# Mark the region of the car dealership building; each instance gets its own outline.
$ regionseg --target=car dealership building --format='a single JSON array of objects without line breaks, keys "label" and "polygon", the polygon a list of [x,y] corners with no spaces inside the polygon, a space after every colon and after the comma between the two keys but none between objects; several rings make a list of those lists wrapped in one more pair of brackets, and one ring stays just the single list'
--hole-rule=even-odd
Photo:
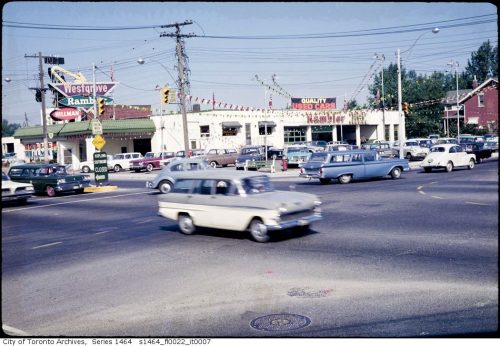
[{"label": "car dealership building", "polygon": [[[397,140],[397,131],[399,118],[397,111],[367,110],[308,110],[301,109],[261,110],[217,110],[190,112],[186,114],[188,126],[188,141],[191,149],[234,148],[238,149],[245,145],[270,145],[282,148],[297,142],[314,140],[337,141],[345,141],[359,145],[366,140]],[[119,117],[101,119],[104,142],[102,150],[109,154],[126,152],[171,151],[183,150],[184,146],[182,114],[141,114],[136,118],[130,115],[125,119]],[[81,161],[91,160],[96,149],[93,143],[92,127],[90,120],[64,121],[47,126],[49,149],[53,151],[51,158],[62,164],[71,164],[77,170]],[[27,162],[43,159],[43,130],[41,126],[20,128],[14,133],[14,139],[19,140],[24,147]]]}]

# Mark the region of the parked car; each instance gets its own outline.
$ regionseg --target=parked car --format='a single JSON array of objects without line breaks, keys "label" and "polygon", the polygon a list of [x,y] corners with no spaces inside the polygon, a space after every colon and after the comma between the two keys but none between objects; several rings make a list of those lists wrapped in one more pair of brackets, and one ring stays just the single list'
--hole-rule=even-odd
[{"label": "parked car", "polygon": [[259,145],[254,145],[252,146],[243,146],[241,150],[240,155],[236,158],[235,163],[236,170],[243,169],[247,166],[247,169],[254,169],[256,170],[264,166],[264,163],[266,159],[264,147]]},{"label": "parked car", "polygon": [[10,167],[8,175],[13,181],[33,184],[36,193],[44,193],[51,198],[60,192],[66,192],[73,191],[76,193],[83,193],[85,187],[90,187],[90,176],[78,174],[69,174],[64,165],[54,164],[26,164]]},{"label": "parked car", "polygon": [[207,161],[201,158],[176,158],[169,164],[164,167],[153,180],[146,182],[146,187],[150,189],[158,189],[161,193],[166,194],[170,192],[177,178],[183,175],[187,172],[192,171],[212,169],[212,168]]},{"label": "parked car", "polygon": [[366,149],[375,151],[379,154],[380,158],[394,158],[399,157],[399,150],[397,150],[391,147],[389,143],[385,143],[369,144],[365,146]]},{"label": "parked car", "polygon": [[32,197],[35,192],[34,187],[31,183],[23,183],[12,181],[9,176],[2,171],[2,203],[7,202],[16,201],[20,203],[26,203],[28,199]]},{"label": "parked car", "polygon": [[218,166],[223,166],[234,165],[236,160],[239,155],[236,149],[211,149],[202,157],[208,161],[210,165],[214,168]]},{"label": "parked car", "polygon": [[185,234],[193,234],[197,227],[207,227],[238,231],[248,231],[256,242],[265,242],[269,240],[271,231],[279,231],[285,229],[297,227],[302,231],[308,228],[310,224],[321,219],[320,200],[316,195],[292,191],[278,191],[274,189],[268,176],[257,172],[233,172],[222,170],[211,170],[204,172],[196,172],[188,173],[178,178],[171,193],[167,195],[160,196],[158,200],[159,215],[169,219],[178,220],[180,231]]},{"label": "parked car", "polygon": [[193,149],[191,152],[191,156],[189,157],[196,157],[205,155],[205,150],[201,149]]},{"label": "parked car", "polygon": [[125,153],[117,154],[113,155],[112,159],[108,161],[108,170],[111,170],[115,172],[118,172],[122,170],[129,170],[130,168],[130,161],[135,159],[139,159],[143,158],[143,154],[136,152],[132,152],[134,153]]},{"label": "parked car", "polygon": [[489,149],[493,152],[498,152],[499,147],[498,146],[498,141],[495,141],[489,140],[485,142],[483,148],[488,149]]},{"label": "parked car", "polygon": [[287,163],[289,167],[293,166],[297,167],[308,160],[312,153],[310,149],[308,147],[301,145],[293,145],[286,148],[285,149],[285,154],[287,161]]},{"label": "parked car", "polygon": [[492,150],[484,147],[485,142],[472,142],[474,143],[468,142],[461,142],[459,145],[468,153],[473,153],[476,157],[476,163],[479,163],[484,159],[490,158],[492,154]]},{"label": "parked car", "polygon": [[359,148],[355,145],[345,144],[328,144],[325,150],[328,151],[339,151],[354,150]]},{"label": "parked car", "polygon": [[148,152],[143,158],[130,161],[130,170],[132,171],[139,172],[143,170],[150,172],[154,169],[160,169],[162,160],[166,160],[175,156],[175,152],[169,152],[163,151],[165,152]]},{"label": "parked car", "polygon": [[[419,144],[419,140],[415,139],[409,139],[404,142],[403,151],[403,156],[410,161],[415,159],[420,160],[424,159],[429,152],[429,148],[425,142],[425,140],[422,141],[422,144]],[[397,150],[399,155],[399,143],[395,143],[393,149]]]},{"label": "parked car", "polygon": [[326,147],[329,144],[325,141],[321,140],[316,140],[318,141],[307,141],[298,143],[298,145],[306,146],[311,152],[325,151]]},{"label": "parked car", "polygon": [[430,172],[436,168],[444,168],[447,172],[451,172],[455,167],[466,167],[471,170],[475,165],[476,159],[475,155],[466,152],[460,145],[454,144],[441,144],[431,147],[430,152],[423,161],[421,165],[425,172]]},{"label": "parked car", "polygon": [[436,144],[458,144],[458,140],[456,138],[444,137],[436,140],[437,141],[432,143]]},{"label": "parked car", "polygon": [[438,134],[430,134],[428,137],[434,145],[435,144],[439,144],[438,141],[440,139],[440,135]]},{"label": "parked car", "polygon": [[330,183],[332,179],[336,179],[343,184],[349,183],[353,180],[368,179],[384,177],[389,175],[393,179],[399,179],[402,173],[410,170],[408,162],[404,159],[382,159],[376,151],[362,150],[353,150],[351,151],[325,152],[323,153],[313,153],[308,162],[302,165],[299,176],[306,178],[310,178],[318,179],[323,184]]},{"label": "parked car", "polygon": [[270,159],[282,159],[282,158],[284,154],[284,149],[282,148],[273,147],[269,147],[267,151],[267,158]]},{"label": "parked car", "polygon": [[[84,173],[94,172],[94,162],[92,158],[92,160],[84,161],[80,162],[80,171]],[[107,161],[109,162],[113,157],[112,155],[107,155]]]}]

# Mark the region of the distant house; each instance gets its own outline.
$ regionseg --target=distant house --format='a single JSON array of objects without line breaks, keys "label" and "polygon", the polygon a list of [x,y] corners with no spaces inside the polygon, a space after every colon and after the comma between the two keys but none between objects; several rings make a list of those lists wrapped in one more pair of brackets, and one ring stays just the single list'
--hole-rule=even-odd
[{"label": "distant house", "polygon": [[[479,129],[485,129],[490,133],[498,131],[498,78],[490,78],[480,85],[476,85],[474,89],[470,90],[459,90],[458,105],[459,103],[459,116],[461,123],[477,125]],[[443,117],[442,117],[446,134],[450,126],[456,126],[457,113],[456,98],[456,91],[449,91],[443,101],[445,107]],[[454,125],[449,124],[454,122]]]}]

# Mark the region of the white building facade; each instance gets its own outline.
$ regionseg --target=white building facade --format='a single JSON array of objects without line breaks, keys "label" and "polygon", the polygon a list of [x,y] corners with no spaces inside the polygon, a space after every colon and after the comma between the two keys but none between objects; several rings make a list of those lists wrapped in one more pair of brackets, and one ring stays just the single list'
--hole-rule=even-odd
[{"label": "white building facade", "polygon": [[[359,145],[365,141],[376,140],[396,141],[399,118],[397,111],[371,111],[363,110],[341,111],[311,111],[289,110],[247,111],[223,110],[216,110],[195,113],[187,113],[188,133],[190,149],[234,148],[238,149],[245,145],[268,145],[283,148],[296,142],[316,140],[335,141],[344,141]],[[153,151],[165,150],[170,151],[184,150],[182,114],[172,114],[160,116],[151,116],[157,128],[152,138],[151,146]]]}]

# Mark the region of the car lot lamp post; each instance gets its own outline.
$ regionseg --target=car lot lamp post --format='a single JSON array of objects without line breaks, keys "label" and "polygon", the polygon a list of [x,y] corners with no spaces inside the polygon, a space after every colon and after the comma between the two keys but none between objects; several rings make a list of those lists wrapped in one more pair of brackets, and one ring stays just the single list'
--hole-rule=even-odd
[{"label": "car lot lamp post", "polygon": [[455,61],[451,60],[447,65],[452,66],[450,67],[455,67],[456,87],[456,102],[457,122],[457,140],[459,144],[460,142],[460,122],[459,115],[460,117],[459,110],[460,112],[459,103],[459,95],[458,76],[458,71],[459,63]]},{"label": "car lot lamp post", "polygon": [[[428,30],[418,37],[414,42],[410,48],[400,53],[400,49],[398,48],[396,53],[397,57],[397,66],[398,88],[398,112],[399,116],[398,133],[399,151],[399,155],[400,159],[404,159],[403,145],[406,137],[405,130],[405,116],[402,110],[402,97],[401,74],[401,53],[404,53],[411,51],[416,44],[424,35],[428,33]],[[439,33],[440,28],[434,28],[431,32],[435,34]]]},{"label": "car lot lamp post", "polygon": [[383,140],[385,140],[385,128],[386,124],[385,117],[385,106],[384,87],[384,66],[385,56],[386,55],[382,54],[375,53],[374,56],[375,59],[380,60],[382,61],[381,80],[381,93],[382,105],[383,125],[384,125],[383,132]]}]

